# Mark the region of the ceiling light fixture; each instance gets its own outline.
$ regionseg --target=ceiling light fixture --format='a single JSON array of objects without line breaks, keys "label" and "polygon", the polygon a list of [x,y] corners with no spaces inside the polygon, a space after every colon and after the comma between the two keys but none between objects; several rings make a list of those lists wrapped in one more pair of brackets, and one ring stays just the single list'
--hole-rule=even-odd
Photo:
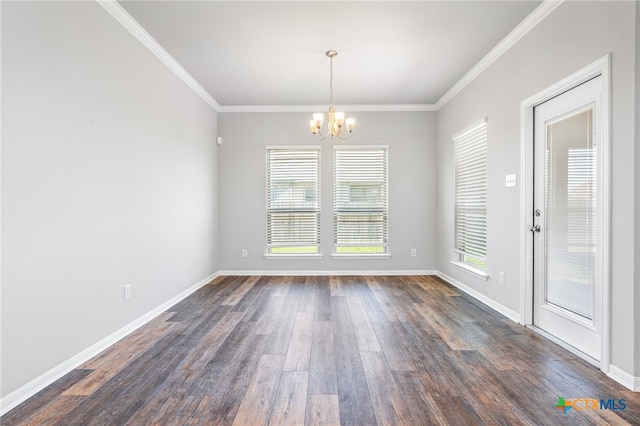
[{"label": "ceiling light fixture", "polygon": [[[310,122],[310,130],[318,140],[323,140],[329,137],[333,140],[334,138],[343,139],[343,140],[349,138],[355,125],[355,118],[345,118],[345,112],[335,112],[333,104],[333,59],[338,53],[334,50],[330,50],[325,53],[330,59],[330,104],[328,112],[328,125],[326,134],[323,134],[321,130],[323,124],[324,114],[322,113],[315,113],[312,120]],[[346,123],[348,134],[344,137],[343,127]]]}]

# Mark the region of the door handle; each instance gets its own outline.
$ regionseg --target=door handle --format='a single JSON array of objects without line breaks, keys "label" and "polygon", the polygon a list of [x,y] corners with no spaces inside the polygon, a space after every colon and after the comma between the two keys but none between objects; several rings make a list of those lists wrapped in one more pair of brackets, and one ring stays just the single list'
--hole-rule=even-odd
[{"label": "door handle", "polygon": [[537,233],[541,231],[540,225],[535,225],[530,228],[531,233],[532,232],[533,232]]}]

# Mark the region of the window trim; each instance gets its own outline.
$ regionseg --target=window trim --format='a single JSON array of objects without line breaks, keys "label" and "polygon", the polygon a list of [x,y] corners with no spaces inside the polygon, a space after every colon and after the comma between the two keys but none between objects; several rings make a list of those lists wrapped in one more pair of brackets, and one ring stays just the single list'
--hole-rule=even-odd
[{"label": "window trim", "polygon": [[[333,218],[333,246],[331,255],[333,259],[388,259],[391,257],[389,241],[389,234],[388,230],[389,222],[389,145],[333,145],[333,177],[332,181],[333,191],[333,204],[332,208]],[[384,252],[380,253],[341,253],[337,252],[336,217],[336,151],[357,150],[366,150],[369,149],[378,149],[385,150],[385,187],[384,202],[386,222],[385,225],[386,230],[385,234],[386,244],[383,244]]]},{"label": "window trim", "polygon": [[321,228],[322,206],[321,200],[322,194],[321,190],[322,184],[322,175],[321,171],[322,167],[322,145],[265,145],[265,156],[265,223],[266,229],[265,242],[267,242],[269,237],[268,230],[269,225],[268,221],[270,197],[269,189],[269,150],[281,150],[300,151],[304,150],[317,151],[318,155],[318,174],[317,178],[318,198],[318,205],[317,212],[319,216],[318,235],[319,240],[317,246],[317,253],[271,253],[268,244],[265,245],[264,259],[277,259],[281,260],[290,259],[322,259],[324,256],[322,252],[321,235],[322,235]]},{"label": "window trim", "polygon": [[476,266],[471,265],[471,264],[460,261],[450,261],[451,264],[485,281],[489,280],[489,275],[487,271]]},{"label": "window trim", "polygon": [[[485,116],[484,118],[476,122],[457,133],[452,136],[453,146],[453,164],[454,168],[453,172],[454,192],[453,208],[454,212],[453,251],[457,257],[451,263],[483,279],[488,279],[487,254],[487,222],[488,216],[487,212],[488,206],[488,163],[487,159],[488,155],[488,121]],[[457,172],[459,167],[458,162],[458,142],[464,137],[484,126],[485,135],[484,140],[485,159],[484,170],[485,178],[484,195],[485,199],[484,210],[484,229],[485,233],[484,242],[485,257],[471,253],[460,250],[457,246],[459,240],[458,227],[458,185]],[[465,257],[471,257],[485,262],[485,266],[482,267],[465,260]]]}]

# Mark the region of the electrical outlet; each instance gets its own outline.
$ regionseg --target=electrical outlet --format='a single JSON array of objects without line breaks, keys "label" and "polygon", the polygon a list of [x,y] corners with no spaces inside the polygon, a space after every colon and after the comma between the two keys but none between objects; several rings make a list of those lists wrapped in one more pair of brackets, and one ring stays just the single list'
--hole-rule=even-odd
[{"label": "electrical outlet", "polygon": [[127,300],[131,299],[131,285],[125,285],[124,288],[124,299]]},{"label": "electrical outlet", "polygon": [[505,283],[505,276],[503,271],[499,272],[498,281],[499,284],[504,285]]},{"label": "electrical outlet", "polygon": [[242,249],[241,253],[242,257],[248,257],[248,250],[246,249]]},{"label": "electrical outlet", "polygon": [[411,251],[411,256],[413,257],[417,256],[417,250],[414,248],[412,248]]}]

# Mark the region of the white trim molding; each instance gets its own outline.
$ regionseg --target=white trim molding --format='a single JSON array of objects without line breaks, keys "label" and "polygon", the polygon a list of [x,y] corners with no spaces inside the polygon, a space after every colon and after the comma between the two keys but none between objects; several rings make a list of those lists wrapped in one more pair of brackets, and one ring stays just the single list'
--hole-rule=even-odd
[{"label": "white trim molding", "polygon": [[164,64],[179,78],[201,98],[215,111],[220,111],[221,107],[219,103],[184,69],[150,34],[115,0],[96,0],[102,7]]},{"label": "white trim molding", "polygon": [[534,28],[559,6],[565,0],[545,0],[485,56],[453,86],[435,103],[436,111],[443,107],[505,53],[530,31]]},{"label": "white trim molding", "polygon": [[489,275],[487,271],[482,269],[460,261],[455,261],[451,260],[450,263],[458,268],[483,280],[486,281],[489,279]]},{"label": "white trim molding", "polygon": [[296,259],[301,260],[299,259],[308,260],[321,260],[325,256],[321,253],[291,253],[287,254],[283,253],[265,253],[264,256],[265,259],[274,260],[289,260]]},{"label": "white trim molding", "polygon": [[0,417],[43,389],[125,337],[161,314],[202,287],[208,284],[218,277],[220,273],[214,273],[195,284],[159,306],[106,337],[21,387],[0,400]]},{"label": "white trim molding", "polygon": [[332,253],[331,255],[332,259],[347,260],[356,259],[373,260],[371,259],[379,260],[390,259],[392,254],[388,253],[370,253],[368,254],[364,253],[360,254],[354,253]]},{"label": "white trim molding", "polygon": [[218,272],[220,276],[405,276],[422,275],[431,276],[438,275],[438,272],[434,270],[226,270]]},{"label": "white trim molding", "polygon": [[[221,106],[176,60],[115,0],[96,0],[103,8],[182,80],[216,112],[312,112],[325,109],[327,105],[231,105]],[[544,0],[541,4],[521,22],[434,104],[391,104],[369,105],[347,105],[339,106],[342,111],[377,111],[386,112],[437,111],[443,107],[491,65],[566,0]]]},{"label": "white trim molding", "polygon": [[520,323],[520,314],[512,310],[483,294],[444,273],[438,271],[436,275],[445,281],[496,311],[515,322]]},{"label": "white trim molding", "polygon": [[[336,110],[348,112],[421,112],[425,111],[430,112],[438,110],[434,104],[367,104],[365,105],[335,105]],[[327,105],[226,105],[220,107],[219,112],[240,112],[244,113],[251,112],[314,112],[326,110]]]},{"label": "white trim molding", "polygon": [[624,386],[629,389],[635,392],[640,392],[640,377],[637,376],[635,377],[631,374],[614,365],[609,365],[609,370],[607,374],[610,378]]}]

